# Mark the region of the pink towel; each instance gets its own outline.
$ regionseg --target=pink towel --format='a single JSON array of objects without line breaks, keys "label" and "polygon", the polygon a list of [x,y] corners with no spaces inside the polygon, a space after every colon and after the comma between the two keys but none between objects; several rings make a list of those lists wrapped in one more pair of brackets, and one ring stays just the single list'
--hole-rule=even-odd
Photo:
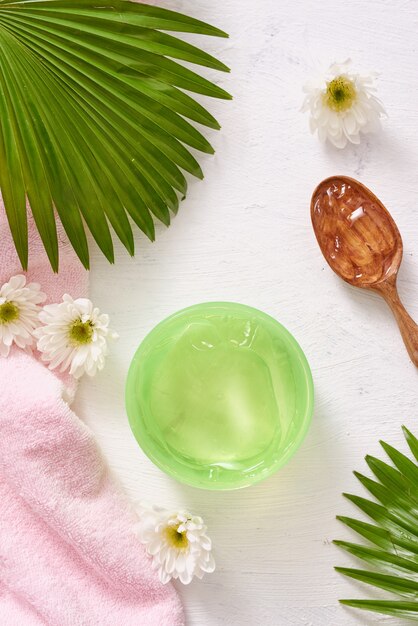
[{"label": "pink towel", "polygon": [[[8,626],[184,626],[184,617],[178,597],[171,585],[162,586],[134,532],[137,518],[121,490],[113,481],[91,434],[63,399],[75,391],[75,381],[50,371],[36,358],[14,348],[8,358],[0,358],[0,625]],[[53,275],[34,228],[30,223],[30,258],[28,280],[40,283],[50,302],[59,301],[65,291],[76,298],[87,294],[87,274],[66,244],[62,243],[60,273]],[[4,218],[4,209],[0,205],[0,285],[21,271]]]}]

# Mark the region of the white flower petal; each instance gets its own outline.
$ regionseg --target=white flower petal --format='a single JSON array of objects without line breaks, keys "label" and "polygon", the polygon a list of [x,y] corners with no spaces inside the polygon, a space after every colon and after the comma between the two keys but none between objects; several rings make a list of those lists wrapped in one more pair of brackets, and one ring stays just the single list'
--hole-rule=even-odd
[{"label": "white flower petal", "polygon": [[160,550],[161,546],[161,541],[159,537],[155,535],[147,546],[147,550],[149,554],[153,555],[157,554]]},{"label": "white flower petal", "polygon": [[182,571],[184,572],[179,573],[179,578],[182,583],[186,585],[190,584],[191,580],[192,582],[193,574],[190,573],[186,571]]},{"label": "white flower petal", "polygon": [[329,133],[328,133],[326,128],[322,127],[319,127],[318,130],[318,136],[321,143],[324,143],[328,137]]},{"label": "white flower petal", "polygon": [[352,143],[357,145],[360,144],[360,134],[358,133],[356,134],[354,134],[350,135],[349,140]]},{"label": "white flower petal", "polygon": [[165,568],[167,572],[167,573],[172,574],[175,569],[177,570],[176,566],[177,558],[176,552],[174,550],[170,550],[167,555],[166,559],[165,560]]},{"label": "white flower petal", "polygon": [[201,538],[201,545],[204,550],[210,551],[212,548],[212,543],[210,539],[210,538],[205,535],[202,535]]},{"label": "white flower petal", "polygon": [[213,557],[212,554],[209,554],[209,558],[205,563],[201,564],[201,568],[204,572],[208,573],[212,573],[215,569],[216,565]]},{"label": "white flower petal", "polygon": [[0,356],[2,357],[6,357],[8,356],[10,351],[10,347],[3,343],[0,343]]},{"label": "white flower petal", "polygon": [[352,112],[349,112],[344,116],[343,121],[344,129],[347,137],[349,137],[356,132],[357,127],[357,123],[355,117]]},{"label": "white flower petal", "polygon": [[22,274],[11,277],[9,281],[0,287],[0,307],[7,305],[12,305],[16,311],[16,316],[9,319],[6,314],[3,318],[0,314],[0,356],[9,356],[10,347],[14,344],[20,348],[26,350],[32,346],[34,342],[34,333],[39,324],[38,316],[40,309],[38,305],[46,299],[46,295],[40,291],[40,286],[36,283],[26,284],[26,277]]},{"label": "white flower petal", "polygon": [[167,584],[171,579],[170,575],[167,574],[163,568],[160,568],[159,571],[159,577],[162,584]]},{"label": "white flower petal", "polygon": [[335,147],[340,148],[344,148],[347,144],[347,138],[344,133],[341,132],[341,133],[335,136],[329,135],[329,138],[331,142]]},{"label": "white flower petal", "polygon": [[[138,526],[138,538],[145,546],[147,552],[152,559],[152,568],[158,570],[160,580],[164,583],[171,579],[178,579],[184,584],[189,584],[195,575],[200,578],[206,573],[214,571],[215,563],[211,551],[212,544],[206,533],[206,527],[201,517],[191,515],[186,511],[180,511],[176,513],[171,513],[167,511],[142,505],[140,512],[140,518]],[[178,542],[176,538],[176,532],[187,538],[186,542],[182,541]]]},{"label": "white flower petal", "polygon": [[[79,378],[86,373],[91,376],[95,375],[97,371],[103,369],[108,349],[107,340],[115,335],[108,327],[109,319],[106,314],[101,314],[91,301],[85,298],[73,299],[69,294],[65,294],[61,303],[46,305],[38,316],[43,325],[36,330],[37,348],[42,354],[42,360],[48,363],[50,369],[60,368],[62,372],[69,371],[72,376]],[[89,325],[89,334],[86,341],[77,342],[71,335],[74,325],[79,325],[80,323]]]},{"label": "white flower petal", "polygon": [[[348,142],[359,143],[361,134],[376,132],[380,129],[380,117],[386,114],[382,104],[374,94],[374,86],[375,74],[361,75],[354,73],[351,68],[351,60],[349,59],[343,63],[333,63],[322,76],[310,81],[304,86],[303,90],[306,95],[302,107],[302,111],[310,111],[310,117],[309,123],[311,133],[318,132],[318,137],[321,142],[328,141],[338,148],[344,148]],[[332,110],[329,105],[329,100],[325,97],[328,83],[338,77],[344,78],[352,83],[355,93],[355,98],[349,109],[342,111]]]}]

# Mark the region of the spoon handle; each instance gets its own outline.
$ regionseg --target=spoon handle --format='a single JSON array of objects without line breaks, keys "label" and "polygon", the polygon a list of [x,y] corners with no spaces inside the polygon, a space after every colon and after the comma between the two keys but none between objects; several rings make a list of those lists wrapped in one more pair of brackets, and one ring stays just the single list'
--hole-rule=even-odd
[{"label": "spoon handle", "polygon": [[418,367],[418,326],[408,313],[401,301],[398,293],[395,279],[378,284],[374,287],[383,297],[390,307],[396,319],[404,342],[410,357],[414,365]]}]

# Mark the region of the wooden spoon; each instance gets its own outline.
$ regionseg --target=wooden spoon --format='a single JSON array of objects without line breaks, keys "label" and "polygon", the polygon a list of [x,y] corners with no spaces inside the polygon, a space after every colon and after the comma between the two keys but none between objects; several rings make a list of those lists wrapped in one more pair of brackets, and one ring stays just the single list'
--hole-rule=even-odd
[{"label": "wooden spoon", "polygon": [[314,231],[323,255],[334,272],[351,285],[378,292],[386,301],[393,312],[412,362],[418,367],[418,326],[409,315],[400,300],[396,284],[398,271],[402,260],[403,246],[401,236],[391,215],[375,195],[367,188],[356,180],[343,176],[333,176],[322,181],[314,191],[311,202],[311,215]]}]

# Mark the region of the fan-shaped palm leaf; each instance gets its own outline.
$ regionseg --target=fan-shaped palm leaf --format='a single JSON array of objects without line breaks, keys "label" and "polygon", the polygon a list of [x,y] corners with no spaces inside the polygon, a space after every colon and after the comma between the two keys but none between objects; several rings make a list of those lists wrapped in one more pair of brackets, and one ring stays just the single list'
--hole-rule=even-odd
[{"label": "fan-shaped palm leaf", "polygon": [[26,203],[27,199],[53,268],[58,269],[58,249],[55,216],[55,209],[83,265],[89,266],[89,255],[84,225],[88,227],[100,248],[109,260],[113,262],[113,247],[109,224],[132,255],[135,247],[128,215],[150,239],[154,238],[154,216],[168,226],[171,212],[177,212],[180,195],[187,193],[184,171],[201,178],[203,173],[189,148],[212,153],[212,146],[190,121],[215,129],[220,127],[208,111],[183,90],[218,98],[231,98],[224,90],[177,62],[181,60],[227,72],[226,66],[205,52],[160,30],[197,33],[223,37],[225,33],[198,20],[167,10],[125,0],[0,0],[0,186],[11,231],[23,268],[28,262]]},{"label": "fan-shaped palm leaf", "polygon": [[390,465],[374,457],[366,456],[366,461],[376,480],[367,477],[355,472],[356,476],[367,490],[375,497],[375,501],[349,494],[343,494],[373,520],[374,524],[339,515],[338,519],[369,542],[369,546],[343,541],[334,542],[351,554],[365,562],[374,569],[365,570],[337,567],[337,571],[351,578],[392,593],[403,599],[371,600],[340,600],[344,605],[404,618],[418,619],[418,440],[403,426],[405,437],[415,460],[413,461],[385,442],[380,443],[394,465]]}]

